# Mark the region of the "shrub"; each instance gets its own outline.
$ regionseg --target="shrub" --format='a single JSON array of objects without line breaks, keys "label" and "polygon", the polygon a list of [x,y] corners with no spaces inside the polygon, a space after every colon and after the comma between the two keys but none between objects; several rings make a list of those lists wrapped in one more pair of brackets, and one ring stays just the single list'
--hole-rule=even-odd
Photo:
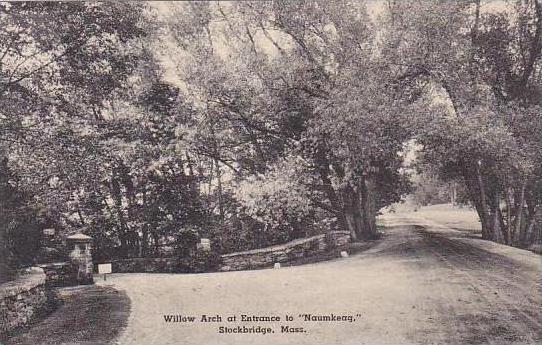
[{"label": "shrub", "polygon": [[212,251],[202,251],[200,250],[186,258],[180,260],[181,264],[180,271],[184,272],[193,273],[200,273],[216,271],[219,267],[221,263],[221,259],[220,255],[216,252]]}]

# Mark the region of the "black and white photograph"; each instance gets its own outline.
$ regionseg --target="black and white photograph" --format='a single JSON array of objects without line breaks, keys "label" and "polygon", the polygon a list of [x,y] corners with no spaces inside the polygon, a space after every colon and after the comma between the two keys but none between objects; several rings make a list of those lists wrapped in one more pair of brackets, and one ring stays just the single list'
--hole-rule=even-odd
[{"label": "black and white photograph", "polygon": [[542,343],[542,0],[264,0],[254,1],[0,1],[0,345],[533,345]]}]

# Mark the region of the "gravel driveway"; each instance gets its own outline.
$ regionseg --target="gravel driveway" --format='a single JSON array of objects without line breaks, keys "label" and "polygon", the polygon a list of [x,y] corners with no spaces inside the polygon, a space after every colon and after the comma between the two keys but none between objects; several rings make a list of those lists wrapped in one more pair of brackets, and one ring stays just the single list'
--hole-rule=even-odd
[{"label": "gravel driveway", "polygon": [[[368,251],[348,258],[302,266],[252,271],[184,275],[164,274],[115,274],[100,284],[111,284],[118,289],[125,290],[132,302],[132,310],[127,327],[118,342],[124,345],[149,344],[419,344],[528,344],[540,341],[542,329],[540,283],[542,267],[539,255],[515,249],[511,251],[496,244],[480,243],[456,232],[425,224],[421,220],[392,215],[386,222],[388,226],[382,241]],[[239,322],[240,314],[251,316],[279,316],[282,321]],[[244,327],[271,328],[272,333],[220,333],[221,327],[242,332]],[[195,322],[165,322],[164,315],[194,316]],[[329,317],[332,321],[304,321],[302,314]],[[220,322],[200,322],[202,313],[209,316],[208,320],[217,320],[220,315]],[[339,321],[336,317],[353,315],[353,321]],[[294,321],[285,321],[285,315],[294,316]],[[284,332],[283,326],[300,332]],[[237,316],[237,320],[228,322],[226,317]]]}]

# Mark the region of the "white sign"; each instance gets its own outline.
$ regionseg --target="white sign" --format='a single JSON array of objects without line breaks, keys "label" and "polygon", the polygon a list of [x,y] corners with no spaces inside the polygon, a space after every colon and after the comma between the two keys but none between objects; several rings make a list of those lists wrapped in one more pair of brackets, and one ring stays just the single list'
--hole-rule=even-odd
[{"label": "white sign", "polygon": [[112,273],[112,267],[111,263],[106,263],[108,264],[98,264],[98,273],[101,274],[105,274]]},{"label": "white sign", "polygon": [[53,236],[55,233],[55,229],[51,228],[47,228],[49,229],[43,229],[43,234],[49,236]]},{"label": "white sign", "polygon": [[201,238],[200,241],[200,245],[199,243],[198,249],[201,249],[205,251],[210,251],[211,249],[211,244],[210,239],[205,238]]}]

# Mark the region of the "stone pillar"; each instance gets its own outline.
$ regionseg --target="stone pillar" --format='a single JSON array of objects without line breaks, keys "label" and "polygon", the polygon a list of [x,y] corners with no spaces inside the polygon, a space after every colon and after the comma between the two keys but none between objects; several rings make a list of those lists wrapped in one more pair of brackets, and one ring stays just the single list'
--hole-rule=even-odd
[{"label": "stone pillar", "polygon": [[66,239],[69,252],[69,257],[71,262],[75,269],[75,279],[77,284],[93,284],[93,265],[91,251],[92,237],[79,233],[70,236]]}]

